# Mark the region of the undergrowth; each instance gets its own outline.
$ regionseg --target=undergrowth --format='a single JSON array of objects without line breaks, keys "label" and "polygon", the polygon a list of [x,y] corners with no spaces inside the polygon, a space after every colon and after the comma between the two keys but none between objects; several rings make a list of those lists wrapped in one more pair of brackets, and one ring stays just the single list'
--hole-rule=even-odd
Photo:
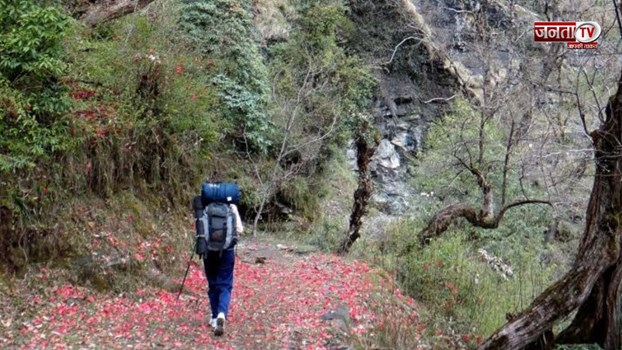
[{"label": "undergrowth", "polygon": [[[404,255],[403,248],[406,242],[412,239],[412,233],[421,230],[421,222],[406,219],[395,222],[387,231],[389,238],[384,241],[363,239],[355,245],[352,255],[372,262],[396,280],[395,286],[414,299],[420,306],[419,310],[423,326],[417,326],[425,331],[425,339],[433,349],[462,348],[473,348],[506,322],[506,314],[521,311],[552,282],[554,275],[559,272],[560,267],[543,263],[539,258],[541,251],[537,249],[537,240],[524,241],[519,253],[511,253],[512,249],[506,251],[501,258],[513,268],[514,275],[505,277],[484,261],[478,251],[481,244],[471,240],[467,230],[449,230],[444,237],[434,241],[428,246]],[[400,325],[375,334],[369,341],[381,348],[416,348],[397,345],[419,342],[420,332],[415,332],[413,326]],[[409,333],[414,338],[407,339]]]},{"label": "undergrowth", "polygon": [[[52,28],[43,27],[42,34],[50,45],[58,45],[58,40],[62,40],[63,46],[41,56],[44,61],[54,52],[56,61],[48,62],[63,67],[52,71],[65,94],[61,98],[68,103],[66,110],[55,109],[55,115],[43,108],[35,108],[22,98],[19,85],[11,84],[14,92],[8,104],[3,104],[1,130],[6,131],[9,108],[22,106],[18,114],[36,111],[32,116],[40,122],[28,126],[35,133],[63,126],[64,134],[47,135],[55,139],[35,138],[42,142],[53,142],[51,149],[42,144],[40,152],[21,155],[14,150],[23,148],[9,139],[3,138],[9,145],[2,153],[13,157],[11,168],[1,167],[3,182],[0,188],[0,211],[2,215],[0,228],[3,268],[6,272],[19,272],[29,263],[56,259],[68,255],[84,253],[84,245],[71,237],[72,229],[71,205],[80,205],[83,197],[87,203],[89,196],[112,199],[118,193],[128,192],[151,208],[143,212],[186,208],[192,193],[204,175],[217,140],[218,123],[211,111],[217,101],[216,94],[198,73],[208,62],[176,40],[175,18],[166,7],[153,7],[143,16],[130,16],[91,30],[64,16],[63,30],[56,29],[54,40],[45,35]],[[28,0],[21,10],[37,18],[44,11]],[[22,56],[14,55],[12,59],[28,70],[28,62]],[[12,73],[3,71],[1,79],[12,78]]]}]

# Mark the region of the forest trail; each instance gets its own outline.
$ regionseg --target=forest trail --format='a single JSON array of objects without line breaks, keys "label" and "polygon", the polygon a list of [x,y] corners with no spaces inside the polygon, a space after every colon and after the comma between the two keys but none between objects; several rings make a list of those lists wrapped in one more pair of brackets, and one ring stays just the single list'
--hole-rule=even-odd
[{"label": "forest trail", "polygon": [[[423,330],[412,299],[401,295],[400,291],[391,287],[382,276],[363,262],[319,253],[300,254],[285,246],[260,240],[250,239],[239,245],[237,251],[232,304],[224,336],[215,338],[209,325],[209,304],[206,294],[206,281],[198,258],[194,258],[185,285],[184,292],[178,302],[176,293],[153,287],[138,288],[135,292],[119,294],[93,292],[87,288],[65,284],[33,292],[22,305],[10,304],[10,295],[3,294],[0,306],[14,309],[1,316],[0,349],[241,349],[245,350],[286,349],[353,349],[364,344],[364,339],[383,327],[387,319],[395,320],[394,326],[402,325]],[[35,277],[43,280],[48,278],[44,269]],[[20,316],[11,318],[11,314]]]}]

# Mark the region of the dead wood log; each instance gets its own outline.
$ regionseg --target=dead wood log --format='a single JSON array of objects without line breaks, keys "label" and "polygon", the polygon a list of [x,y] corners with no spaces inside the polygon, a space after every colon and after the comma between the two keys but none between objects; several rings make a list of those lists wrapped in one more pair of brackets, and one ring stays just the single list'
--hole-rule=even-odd
[{"label": "dead wood log", "polygon": [[137,11],[145,7],[155,0],[100,0],[88,7],[84,14],[79,19],[88,26],[93,27],[98,25]]}]

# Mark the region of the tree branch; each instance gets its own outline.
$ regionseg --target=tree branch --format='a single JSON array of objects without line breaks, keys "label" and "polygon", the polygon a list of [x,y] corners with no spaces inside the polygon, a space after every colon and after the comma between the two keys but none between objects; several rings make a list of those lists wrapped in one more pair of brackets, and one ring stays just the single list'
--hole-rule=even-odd
[{"label": "tree branch", "polygon": [[529,308],[503,326],[487,339],[478,349],[483,350],[524,350],[537,339],[550,330],[554,322],[579,308],[572,323],[560,336],[558,341],[568,343],[596,343],[607,350],[619,350],[622,337],[618,312],[619,308],[619,293],[622,280],[622,246],[620,236],[622,229],[622,222],[618,219],[622,213],[622,158],[620,144],[622,133],[622,74],[616,94],[610,98],[606,113],[606,119],[599,129],[592,133],[595,154],[596,172],[593,186],[586,212],[586,221],[584,233],[572,267],[561,280],[546,290],[532,302]]},{"label": "tree branch", "polygon": [[383,65],[387,65],[391,63],[392,62],[397,51],[400,46],[408,40],[417,39],[421,40],[422,39],[417,37],[411,36],[409,36],[401,41],[401,42],[397,44],[393,51],[393,52],[389,61],[382,63]]},{"label": "tree branch", "polygon": [[439,236],[447,230],[451,224],[461,218],[466,219],[472,226],[488,229],[494,229],[498,227],[506,211],[511,208],[528,204],[543,204],[552,205],[552,202],[541,200],[517,200],[503,207],[496,216],[493,216],[486,208],[482,209],[462,203],[450,205],[438,211],[423,230],[419,234],[419,240],[421,245],[427,245],[431,239]]},{"label": "tree branch", "polygon": [[428,104],[434,102],[442,101],[443,102],[448,102],[458,96],[459,95],[455,94],[451,96],[446,98],[441,97],[429,99],[430,100],[423,101],[424,104]]},{"label": "tree branch", "polygon": [[588,295],[602,270],[598,269],[588,269],[584,268],[570,272],[561,280],[546,290],[541,296],[536,299],[528,309],[520,314],[481,345],[478,349],[483,350],[501,349],[508,350],[524,350],[524,345],[534,341],[549,328],[550,324],[561,316],[566,315],[577,308]]},{"label": "tree branch", "polygon": [[514,119],[512,119],[509,137],[507,142],[505,155],[504,162],[502,179],[502,186],[501,205],[503,206],[505,205],[507,188],[507,176],[509,169],[509,162],[511,150],[513,144],[513,140],[515,125]]},{"label": "tree branch", "polygon": [[542,200],[519,200],[511,203],[501,208],[500,212],[497,216],[497,220],[500,221],[507,210],[511,208],[528,204],[545,204],[551,206],[553,205],[550,201]]},{"label": "tree branch", "polygon": [[85,14],[80,18],[87,26],[94,27],[102,23],[110,21],[123,16],[137,11],[145,7],[155,0],[102,0],[89,7]]}]

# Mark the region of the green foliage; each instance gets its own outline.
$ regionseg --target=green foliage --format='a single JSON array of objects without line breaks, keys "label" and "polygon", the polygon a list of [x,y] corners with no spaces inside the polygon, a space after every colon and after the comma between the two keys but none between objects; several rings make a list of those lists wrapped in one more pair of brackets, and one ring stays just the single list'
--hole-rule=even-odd
[{"label": "green foliage", "polygon": [[83,156],[91,159],[93,181],[97,190],[105,193],[113,191],[121,185],[144,181],[149,185],[165,186],[164,190],[173,196],[182,194],[181,188],[190,182],[197,181],[202,167],[208,159],[219,128],[214,125],[213,111],[218,100],[215,90],[210,88],[205,77],[201,76],[202,67],[208,63],[198,57],[176,40],[177,32],[170,15],[155,12],[148,18],[141,16],[127,18],[106,30],[107,35],[102,38],[98,32],[86,37],[79,33],[80,39],[72,43],[71,49],[77,60],[71,73],[78,83],[72,85],[72,93],[80,120],[80,128],[89,138],[91,143],[89,153]]},{"label": "green foliage", "polygon": [[0,172],[6,172],[28,166],[32,167],[38,159],[44,159],[56,152],[67,150],[74,145],[69,134],[69,122],[62,117],[69,107],[66,91],[60,80],[66,69],[67,65],[63,58],[64,51],[62,43],[70,20],[57,8],[50,6],[43,6],[35,1],[2,1],[0,4],[0,155]]},{"label": "green foliage", "polygon": [[295,210],[303,216],[309,219],[313,219],[314,215],[320,211],[318,200],[319,200],[319,196],[313,192],[308,180],[301,176],[296,176],[285,184],[279,193],[285,203],[292,206],[294,210]]},{"label": "green foliage", "polygon": [[280,141],[285,143],[285,151],[289,154],[296,152],[302,155],[303,161],[313,164],[308,166],[308,175],[319,169],[330,159],[333,149],[343,147],[352,136],[352,127],[359,111],[363,109],[369,101],[376,82],[369,69],[358,57],[348,54],[339,38],[351,25],[346,15],[346,7],[339,1],[326,1],[318,3],[303,4],[288,41],[273,45],[269,51],[269,71],[272,78],[273,117],[274,123],[283,130]]},{"label": "green foliage", "polygon": [[271,145],[270,133],[271,125],[266,113],[269,99],[269,81],[266,68],[259,52],[257,36],[252,17],[251,2],[240,0],[217,0],[215,1],[183,1],[179,26],[190,44],[213,62],[212,70],[204,72],[217,87],[224,106],[219,111],[226,120],[230,121],[228,133],[236,137],[245,139],[255,151],[266,153]]},{"label": "green foliage", "polygon": [[[317,198],[317,204],[321,209],[316,212],[309,226],[305,232],[303,240],[307,243],[318,247],[322,250],[331,253],[335,252],[348,230],[349,217],[352,209],[353,201],[353,194],[357,186],[357,181],[356,176],[351,170],[351,166],[345,156],[341,152],[329,160],[323,173],[318,181],[320,184],[312,187],[314,191],[313,193]],[[353,248],[360,247],[362,243],[358,242]]]},{"label": "green foliage", "polygon": [[342,1],[325,0],[323,1],[302,1],[301,8],[302,15],[297,23],[299,27],[299,33],[309,40],[308,45],[316,51],[327,51],[336,46],[339,35],[351,29],[352,24],[345,14],[346,8]]},{"label": "green foliage", "polygon": [[[175,134],[191,133],[207,143],[216,137],[212,111],[217,103],[216,91],[209,88],[207,79],[202,76],[203,68],[209,62],[199,59],[176,41],[176,28],[169,21],[170,14],[160,15],[155,18],[137,17],[129,19],[107,29],[108,34],[113,40],[102,40],[97,33],[75,42],[72,47],[76,57],[75,67],[72,74],[78,78],[92,83],[91,90],[95,87],[98,94],[96,99],[82,99],[77,103],[81,107],[92,105],[106,104],[124,109],[122,113],[127,118],[130,114],[144,120],[154,122]],[[122,103],[118,103],[120,96]]]},{"label": "green foliage", "polygon": [[[277,158],[267,171],[256,171],[263,187],[260,191],[260,207],[266,200],[269,208],[271,199],[276,199],[292,208],[307,219],[319,219],[317,200],[322,194],[320,177],[336,150],[344,146],[351,136],[351,130],[360,110],[368,104],[375,82],[369,68],[357,57],[348,54],[339,40],[340,36],[350,24],[346,14],[346,7],[339,1],[326,1],[320,3],[300,6],[287,41],[276,43],[266,50],[271,88],[270,112],[274,133],[262,132],[263,136],[271,139],[275,143],[270,156]],[[261,160],[255,160],[253,164],[260,164]]]},{"label": "green foliage", "polygon": [[62,41],[67,28],[68,20],[57,7],[42,7],[35,1],[15,1],[1,0],[0,24],[3,29],[0,38],[0,46],[2,55],[0,57],[0,70],[5,77],[13,83],[21,85],[36,85],[37,87],[53,78],[59,76],[64,72],[65,64],[62,59]]},{"label": "green foliage", "polygon": [[347,232],[347,226],[342,224],[340,221],[328,217],[324,217],[315,220],[310,230],[308,240],[307,238],[306,243],[313,245],[326,252],[334,252]]},{"label": "green foliage", "polygon": [[[500,206],[502,191],[504,161],[510,128],[504,127],[504,123],[493,118],[486,121],[483,125],[483,152],[482,163],[479,164],[479,145],[481,114],[463,99],[458,98],[454,101],[451,112],[431,123],[426,136],[425,151],[412,170],[414,177],[413,182],[421,191],[434,194],[433,198],[440,198],[444,205],[458,201],[479,206],[482,202],[482,192],[475,177],[466,168],[462,162],[472,166],[483,174],[492,186],[496,204]],[[526,185],[522,186],[520,180],[524,173],[521,167],[522,156],[520,155],[522,144],[514,144],[508,168],[506,187],[506,203],[519,199],[532,198],[547,198],[547,194],[535,186]],[[530,206],[537,211],[546,206]],[[506,216],[510,216],[516,209],[510,209]]]},{"label": "green foliage", "polygon": [[[542,291],[548,286],[557,267],[540,263],[538,257],[537,238],[526,238],[502,252],[496,252],[485,246],[489,254],[500,257],[514,269],[514,275],[506,279],[483,260],[478,252],[478,245],[470,241],[469,228],[453,232],[448,232],[447,237],[433,241],[430,246],[413,252],[397,261],[396,266],[401,282],[408,294],[430,307],[436,318],[432,321],[442,325],[449,320],[454,320],[452,327],[461,331],[469,332],[486,337],[506,321],[505,316],[507,312],[516,312],[522,310]],[[418,232],[420,226],[413,227],[412,223],[405,221],[399,223],[390,229],[392,236],[388,244],[398,246],[409,240],[410,232]]]},{"label": "green foliage", "polygon": [[[28,98],[34,96],[32,91],[21,90],[3,74],[0,78],[0,167],[5,174],[0,191],[0,206],[8,208],[12,219],[7,231],[2,233],[2,249],[13,246],[18,248],[2,260],[18,268],[35,255],[30,255],[50,238],[80,246],[80,242],[66,240],[58,227],[54,213],[68,205],[67,198],[79,198],[88,192],[109,198],[126,190],[155,207],[173,208],[184,207],[208,166],[220,128],[215,122],[213,110],[220,101],[216,91],[201,73],[209,63],[178,42],[173,12],[167,7],[165,14],[152,5],[147,16],[129,16],[106,25],[104,29],[92,30],[70,21],[64,34],[65,46],[63,59],[71,64],[64,66],[62,79],[38,73],[24,72],[20,79],[29,74],[35,77],[49,77],[48,81],[40,80],[43,84],[62,84],[64,99],[72,107],[55,113],[34,113]],[[22,242],[25,233],[41,235],[39,239]],[[7,172],[26,165],[31,166],[18,172]],[[45,85],[41,91],[48,91],[49,85]],[[60,44],[49,40],[48,45]]]},{"label": "green foliage", "polygon": [[278,94],[277,101],[308,97],[303,103],[306,117],[314,121],[318,118],[326,119],[321,113],[327,113],[330,117],[334,115],[344,116],[359,110],[367,104],[376,82],[369,70],[357,56],[348,54],[339,38],[345,35],[352,25],[346,14],[346,8],[342,2],[330,0],[302,6],[296,29],[287,42],[273,46],[270,53],[270,75],[275,77],[276,89]]}]

